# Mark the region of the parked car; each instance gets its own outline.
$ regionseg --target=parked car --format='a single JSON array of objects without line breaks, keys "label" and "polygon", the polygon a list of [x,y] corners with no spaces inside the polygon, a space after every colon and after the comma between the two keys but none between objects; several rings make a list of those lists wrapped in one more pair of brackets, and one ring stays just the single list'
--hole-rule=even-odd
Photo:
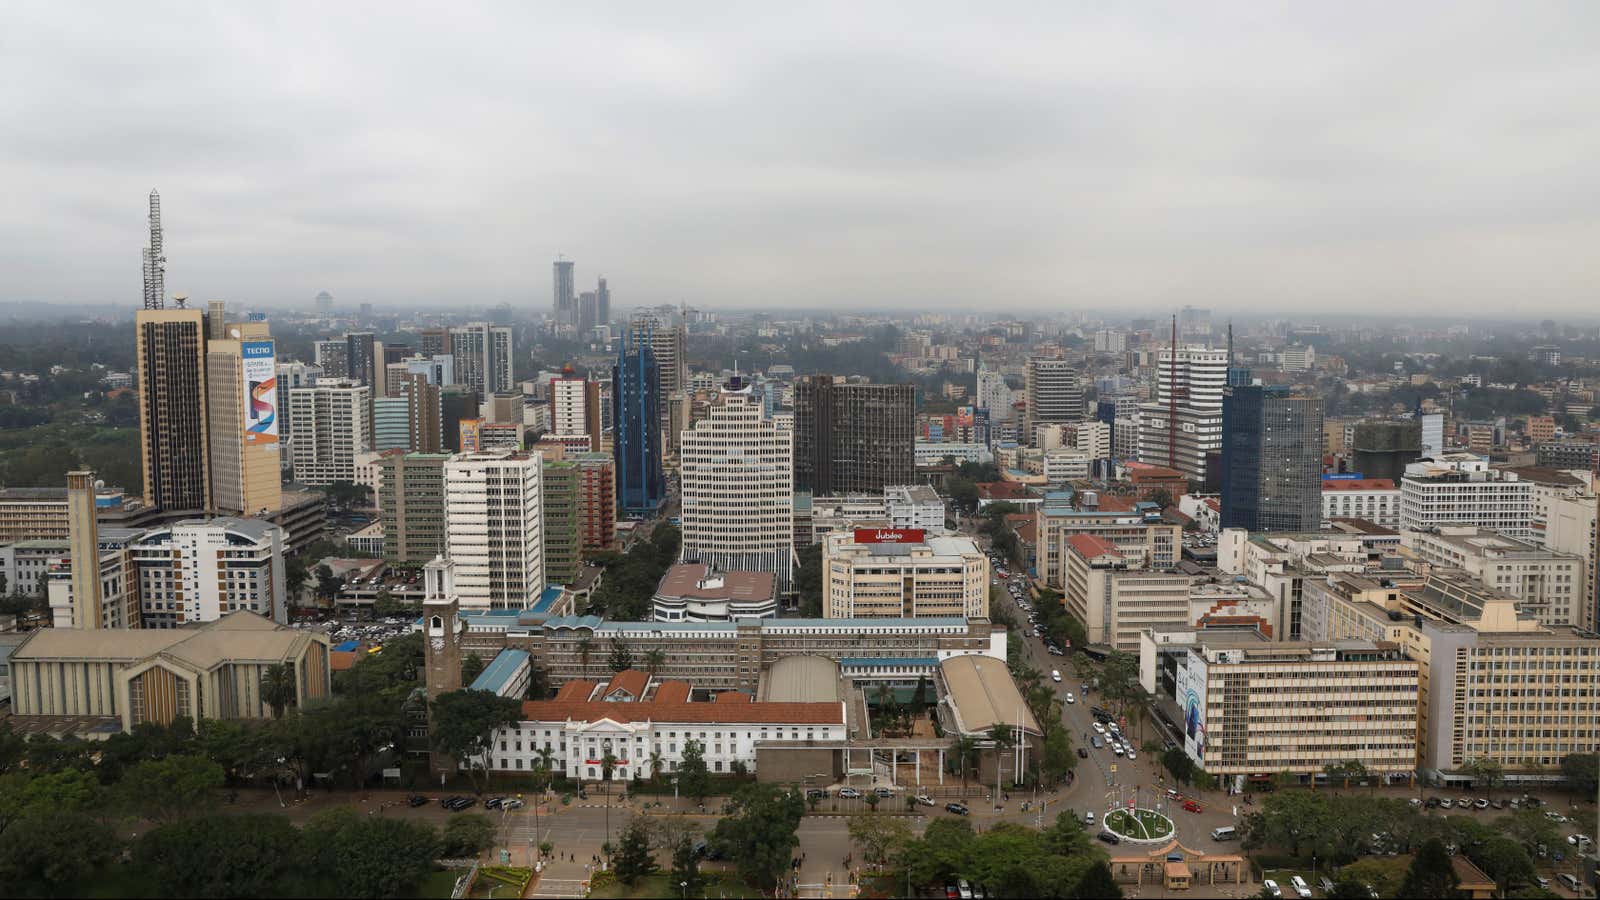
[{"label": "parked car", "polygon": [[1137,755],[1133,748],[1130,745],[1126,750],[1126,758],[1131,761],[1137,759]]},{"label": "parked car", "polygon": [[920,805],[932,807],[936,805],[933,799],[925,795],[920,795],[913,798],[915,803]]},{"label": "parked car", "polygon": [[513,797],[511,798],[502,798],[498,807],[503,810],[512,810],[524,808],[524,800],[518,798]]},{"label": "parked car", "polygon": [[1429,797],[1423,804],[1425,808],[1430,809],[1441,807],[1441,800],[1436,797]]},{"label": "parked car", "polygon": [[839,797],[845,799],[859,799],[862,795],[860,791],[854,788],[848,787],[840,788]]},{"label": "parked car", "polygon": [[1075,704],[1075,695],[1069,691],[1065,696],[1065,702],[1068,704]]},{"label": "parked car", "polygon": [[407,800],[408,806],[414,808],[427,805],[430,799],[420,794],[413,794],[408,796]]},{"label": "parked car", "polygon": [[969,808],[964,804],[957,802],[952,802],[945,805],[946,811],[956,815],[966,816],[970,814]]},{"label": "parked car", "polygon": [[1473,802],[1474,809],[1483,810],[1489,808],[1489,801],[1485,798],[1479,798]]},{"label": "parked car", "polygon": [[1088,759],[1088,753],[1086,749],[1081,746],[1077,748],[1077,753],[1079,758]]},{"label": "parked car", "polygon": [[1443,798],[1438,798],[1438,807],[1442,809],[1451,809],[1454,805],[1454,801],[1450,798],[1447,797]]},{"label": "parked car", "polygon": [[1297,896],[1303,900],[1307,900],[1313,896],[1310,887],[1300,875],[1293,875],[1290,880],[1291,885]]},{"label": "parked car", "polygon": [[888,786],[881,786],[881,785],[874,788],[874,793],[881,798],[889,798],[894,796],[895,792],[895,788]]},{"label": "parked car", "polygon": [[1097,834],[1097,839],[1105,843],[1113,845],[1120,844],[1121,838],[1117,835],[1108,831],[1102,831]]},{"label": "parked car", "polygon": [[807,799],[822,799],[828,797],[828,790],[813,788],[807,790],[805,795]]},{"label": "parked car", "polygon": [[1271,879],[1265,879],[1263,882],[1263,888],[1271,897],[1280,898],[1283,896],[1281,889],[1275,881]]},{"label": "parked car", "polygon": [[448,797],[440,798],[440,803],[443,808],[451,808],[453,804],[463,798],[458,795],[453,795]]}]

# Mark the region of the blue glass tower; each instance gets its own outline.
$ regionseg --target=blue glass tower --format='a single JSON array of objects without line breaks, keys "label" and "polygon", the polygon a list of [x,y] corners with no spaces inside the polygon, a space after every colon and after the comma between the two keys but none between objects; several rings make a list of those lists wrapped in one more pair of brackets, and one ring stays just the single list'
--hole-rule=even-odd
[{"label": "blue glass tower", "polygon": [[617,361],[613,368],[612,410],[614,457],[619,506],[628,514],[653,515],[665,498],[665,484],[662,468],[662,427],[659,365],[649,343],[649,334],[635,333],[632,344],[626,336],[620,341]]}]

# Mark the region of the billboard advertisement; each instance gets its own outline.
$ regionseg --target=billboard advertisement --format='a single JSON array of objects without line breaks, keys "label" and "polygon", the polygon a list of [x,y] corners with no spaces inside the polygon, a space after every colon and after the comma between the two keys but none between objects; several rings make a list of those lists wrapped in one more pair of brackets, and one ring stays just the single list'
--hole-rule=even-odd
[{"label": "billboard advertisement", "polygon": [[1192,652],[1186,659],[1180,658],[1176,681],[1176,699],[1183,713],[1183,739],[1185,752],[1198,764],[1204,765],[1206,738],[1206,687],[1207,667],[1201,658]]},{"label": "billboard advertisement", "polygon": [[923,543],[925,534],[924,529],[881,529],[859,528],[854,530],[854,541],[859,544],[878,544]]},{"label": "billboard advertisement", "polygon": [[276,444],[280,438],[277,417],[278,399],[274,345],[273,341],[246,341],[241,343],[242,375],[245,387],[244,424],[245,442],[252,445]]}]

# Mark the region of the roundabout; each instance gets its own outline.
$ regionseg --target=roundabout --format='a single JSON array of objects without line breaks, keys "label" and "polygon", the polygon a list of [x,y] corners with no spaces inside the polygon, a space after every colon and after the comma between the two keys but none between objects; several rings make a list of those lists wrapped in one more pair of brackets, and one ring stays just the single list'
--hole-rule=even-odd
[{"label": "roundabout", "polygon": [[1168,816],[1150,809],[1138,808],[1113,810],[1105,815],[1102,823],[1105,830],[1112,832],[1125,841],[1140,842],[1154,842],[1171,840],[1174,834],[1174,823]]}]

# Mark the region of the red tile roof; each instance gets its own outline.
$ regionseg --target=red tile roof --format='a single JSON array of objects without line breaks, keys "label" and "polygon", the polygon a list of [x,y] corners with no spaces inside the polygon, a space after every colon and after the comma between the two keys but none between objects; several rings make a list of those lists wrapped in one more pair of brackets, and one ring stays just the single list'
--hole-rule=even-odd
[{"label": "red tile roof", "polygon": [[556,701],[586,701],[592,694],[598,682],[583,680],[576,680],[565,683],[558,691],[555,698]]},{"label": "red tile roof", "polygon": [[715,695],[714,700],[719,703],[745,703],[754,701],[753,696],[747,693],[736,691],[724,691]]},{"label": "red tile roof", "polygon": [[1027,493],[1026,486],[1020,483],[1003,481],[999,482],[980,483],[976,485],[980,498],[995,500],[1014,499],[1024,497]]},{"label": "red tile roof", "polygon": [[1101,493],[1097,497],[1097,509],[1102,512],[1121,512],[1132,511],[1138,501],[1137,497]]},{"label": "red tile roof", "polygon": [[642,698],[649,680],[648,673],[632,668],[616,673],[606,686],[602,696],[609,697],[616,691],[623,691],[635,701]]},{"label": "red tile roof", "polygon": [[1115,544],[1103,538],[1088,534],[1074,534],[1067,538],[1068,545],[1077,553],[1087,559],[1093,559],[1100,556],[1109,555],[1121,555]]},{"label": "red tile roof", "polygon": [[525,701],[522,710],[523,721],[556,722],[569,720],[591,722],[607,719],[623,723],[650,721],[668,723],[717,724],[842,725],[845,721],[843,704],[836,702],[805,703],[799,702],[699,703],[633,703]]},{"label": "red tile roof", "polygon": [[676,680],[672,680],[659,683],[653,696],[653,701],[657,703],[683,703],[688,701],[692,693],[692,686],[687,682]]},{"label": "red tile roof", "polygon": [[776,577],[774,572],[734,571],[718,573],[722,580],[722,587],[701,588],[700,583],[707,578],[709,570],[705,563],[679,563],[669,568],[657,588],[657,593],[665,597],[703,599],[729,599],[741,602],[776,598]]},{"label": "red tile roof", "polygon": [[1322,491],[1361,491],[1396,490],[1396,485],[1392,479],[1347,479],[1323,480],[1322,485]]}]

